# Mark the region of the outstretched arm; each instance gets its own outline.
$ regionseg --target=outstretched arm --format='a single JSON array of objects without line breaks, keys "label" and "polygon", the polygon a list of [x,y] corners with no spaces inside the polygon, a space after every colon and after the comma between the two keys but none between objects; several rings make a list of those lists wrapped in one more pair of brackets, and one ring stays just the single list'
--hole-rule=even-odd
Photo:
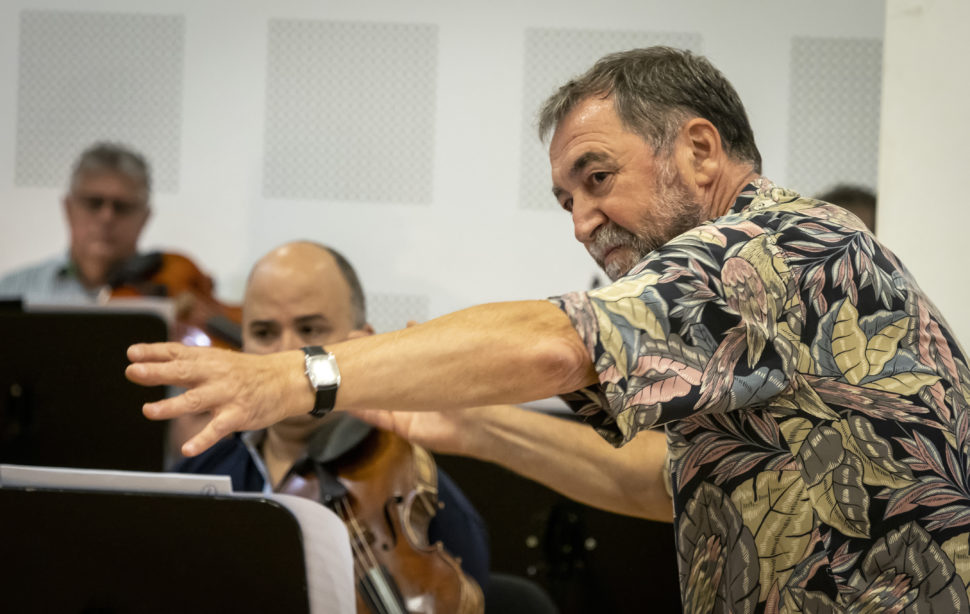
[{"label": "outstretched arm", "polygon": [[614,448],[588,426],[565,419],[508,405],[499,405],[445,412],[394,412],[382,410],[354,411],[355,415],[381,428],[394,431],[413,442],[438,452],[468,456],[498,464],[583,503],[618,513],[667,522],[672,520],[672,502],[663,483],[666,437],[657,431],[644,431],[622,448]]},{"label": "outstretched arm", "polygon": [[[432,410],[529,401],[575,390],[597,382],[589,354],[566,314],[547,301],[523,301],[483,305],[456,312],[408,329],[346,341],[326,348],[335,354],[343,378],[337,397],[337,409],[385,408],[395,410]],[[260,428],[290,416],[304,414],[311,409],[314,397],[305,377],[302,351],[292,351],[260,356],[202,348],[190,348],[175,344],[132,345],[128,354],[133,363],[125,373],[131,380],[144,385],[175,385],[188,389],[182,395],[146,405],[143,412],[152,419],[166,419],[189,413],[211,412],[213,417],[202,431],[183,446],[183,454],[196,456],[231,431]]]}]

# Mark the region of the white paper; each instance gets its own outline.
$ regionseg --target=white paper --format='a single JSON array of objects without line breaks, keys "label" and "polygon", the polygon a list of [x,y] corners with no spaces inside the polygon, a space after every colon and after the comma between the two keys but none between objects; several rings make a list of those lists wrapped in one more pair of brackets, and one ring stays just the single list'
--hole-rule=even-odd
[{"label": "white paper", "polygon": [[334,512],[316,501],[291,495],[273,493],[267,496],[288,508],[299,521],[303,535],[305,563],[308,580],[308,595],[311,614],[356,614],[356,598],[353,571],[353,562],[349,539],[345,524]]},{"label": "white paper", "polygon": [[201,475],[174,473],[137,472],[44,467],[0,464],[0,486],[8,486],[86,490],[94,490],[219,495],[232,494],[232,488],[229,476],[221,475]]}]

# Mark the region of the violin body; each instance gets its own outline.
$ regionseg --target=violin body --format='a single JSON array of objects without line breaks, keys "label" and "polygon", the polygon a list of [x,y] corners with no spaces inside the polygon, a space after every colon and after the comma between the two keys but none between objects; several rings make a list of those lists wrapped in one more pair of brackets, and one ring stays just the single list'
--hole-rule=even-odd
[{"label": "violin body", "polygon": [[[241,307],[224,304],[215,298],[213,281],[188,258],[177,253],[152,252],[136,256],[123,264],[110,276],[111,298],[150,296],[171,298],[175,300],[177,326],[191,330],[201,330],[208,336],[214,346],[237,350],[241,345],[241,331],[242,312]],[[179,333],[178,338],[186,336]]]},{"label": "violin body", "polygon": [[313,498],[331,507],[344,521],[347,526],[354,556],[358,613],[481,614],[484,610],[484,599],[479,586],[461,570],[459,562],[445,551],[441,543],[429,544],[428,526],[437,509],[437,470],[430,453],[390,432],[374,429],[360,444],[326,466],[339,483],[337,489],[329,488],[310,472],[291,472],[280,487],[279,491]]}]

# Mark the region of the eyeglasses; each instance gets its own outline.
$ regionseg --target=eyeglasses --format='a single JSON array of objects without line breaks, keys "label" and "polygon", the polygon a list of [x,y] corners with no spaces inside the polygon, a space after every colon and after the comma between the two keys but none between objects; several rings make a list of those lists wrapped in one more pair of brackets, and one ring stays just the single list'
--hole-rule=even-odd
[{"label": "eyeglasses", "polygon": [[139,202],[133,202],[94,195],[73,195],[72,199],[78,203],[85,212],[92,214],[96,214],[105,206],[111,206],[116,217],[125,217],[130,216],[144,209],[145,205]]}]

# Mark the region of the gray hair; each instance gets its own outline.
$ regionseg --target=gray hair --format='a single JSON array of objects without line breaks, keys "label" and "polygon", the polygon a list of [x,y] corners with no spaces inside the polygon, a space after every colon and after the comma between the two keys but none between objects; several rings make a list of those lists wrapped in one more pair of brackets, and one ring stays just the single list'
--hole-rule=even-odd
[{"label": "gray hair", "polygon": [[726,78],[703,57],[687,51],[661,46],[612,53],[602,58],[584,74],[569,81],[546,101],[539,114],[539,137],[543,140],[576,105],[590,97],[613,98],[615,110],[625,126],[642,137],[658,152],[669,153],[680,126],[692,116],[709,120],[718,130],[724,150],[735,159],[751,163],[756,173],[761,173],[761,158],[744,108],[736,92]]},{"label": "gray hair", "polygon": [[144,191],[143,198],[147,201],[151,186],[150,168],[145,158],[139,153],[121,144],[109,142],[98,142],[84,150],[74,165],[71,176],[70,188],[73,190],[83,176],[94,173],[109,172],[115,173],[141,185]]}]

